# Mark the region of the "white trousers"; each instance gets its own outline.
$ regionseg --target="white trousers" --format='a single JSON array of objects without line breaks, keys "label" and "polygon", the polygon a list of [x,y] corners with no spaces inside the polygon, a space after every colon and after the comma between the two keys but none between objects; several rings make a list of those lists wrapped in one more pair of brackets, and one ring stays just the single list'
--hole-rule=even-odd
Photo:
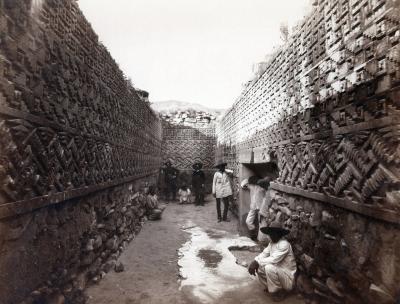
[{"label": "white trousers", "polygon": [[267,221],[265,217],[260,215],[259,218],[259,228],[260,228],[258,232],[258,238],[257,238],[259,242],[261,242],[265,243],[269,242],[269,237],[260,230],[263,227],[267,227],[268,225]]},{"label": "white trousers", "polygon": [[259,281],[267,288],[269,293],[273,293],[278,291],[282,289],[289,291],[293,289],[294,276],[289,273],[283,269],[279,267],[272,264],[268,264],[264,267],[260,266],[257,272],[258,273]]},{"label": "white trousers", "polygon": [[248,228],[250,231],[255,229],[256,228],[255,223],[256,218],[258,214],[257,210],[255,209],[250,209],[250,211],[248,213],[246,220],[246,224]]}]

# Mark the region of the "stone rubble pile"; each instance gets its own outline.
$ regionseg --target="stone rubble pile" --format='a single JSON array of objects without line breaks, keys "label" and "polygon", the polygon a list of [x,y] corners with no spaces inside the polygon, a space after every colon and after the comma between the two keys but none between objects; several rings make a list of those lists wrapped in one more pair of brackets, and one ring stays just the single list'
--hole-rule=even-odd
[{"label": "stone rubble pile", "polygon": [[[64,253],[57,258],[57,265],[51,272],[52,274],[43,285],[34,290],[21,304],[29,304],[44,303],[51,304],[72,303],[77,304],[86,302],[84,291],[88,285],[97,283],[111,271],[120,272],[124,271],[125,267],[118,259],[123,251],[139,231],[146,220],[146,197],[142,192],[134,190],[132,185],[118,187],[105,194],[101,193],[86,199],[84,203],[71,203],[61,208],[66,210],[57,210],[46,215],[38,232],[38,239],[42,234],[52,230],[52,246],[64,248]],[[73,216],[83,212],[84,223],[80,223],[81,227],[77,227],[79,231],[79,237],[74,242],[67,245],[65,239],[77,237],[69,234],[62,226],[72,222],[78,225]]]}]

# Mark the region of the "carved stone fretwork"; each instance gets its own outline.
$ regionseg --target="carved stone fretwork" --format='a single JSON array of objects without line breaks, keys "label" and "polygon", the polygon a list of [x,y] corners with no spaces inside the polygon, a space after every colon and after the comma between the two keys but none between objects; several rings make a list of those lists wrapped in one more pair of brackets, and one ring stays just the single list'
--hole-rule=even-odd
[{"label": "carved stone fretwork", "polygon": [[400,205],[396,199],[400,178],[398,171],[399,159],[399,139],[395,134],[400,130],[399,125],[376,129],[372,132],[365,131],[347,135],[339,135],[328,140],[315,140],[293,144],[282,145],[277,150],[280,172],[277,183],[293,187],[307,191],[320,193],[330,196],[346,199],[353,202],[394,210],[400,210]]},{"label": "carved stone fretwork", "polygon": [[[0,196],[0,218],[11,215],[31,210],[36,206],[42,206],[62,200],[60,194],[70,198],[104,187],[135,179],[141,176],[155,174],[161,163],[161,121],[148,104],[140,99],[107,50],[98,40],[96,35],[80,11],[75,1],[48,1],[37,3],[12,5],[0,1],[0,27],[2,34],[0,52],[0,177],[1,181]],[[11,206],[12,202],[18,202],[18,209]]]},{"label": "carved stone fretwork", "polygon": [[197,129],[191,128],[181,129],[183,128],[170,128],[163,131],[168,131],[168,135],[163,137],[163,141],[162,152],[164,160],[170,159],[177,168],[182,169],[192,169],[192,165],[196,162],[201,162],[204,168],[211,169],[214,165],[215,143],[215,136],[209,136],[202,133]]},{"label": "carved stone fretwork", "polygon": [[[271,155],[276,155],[281,174],[275,184],[278,190],[293,193],[298,188],[297,195],[312,194],[323,200],[330,197],[327,203],[340,200],[340,208],[346,208],[346,202],[351,210],[362,213],[362,205],[388,211],[388,216],[375,216],[395,223],[394,211],[400,219],[400,184],[399,143],[400,103],[399,34],[400,29],[398,1],[382,1],[375,3],[343,1],[316,1],[313,11],[298,27],[292,37],[274,53],[256,76],[245,85],[243,92],[221,120],[217,129],[217,154],[242,163],[261,163],[271,161]],[[374,212],[364,211],[367,215],[374,216]]]}]

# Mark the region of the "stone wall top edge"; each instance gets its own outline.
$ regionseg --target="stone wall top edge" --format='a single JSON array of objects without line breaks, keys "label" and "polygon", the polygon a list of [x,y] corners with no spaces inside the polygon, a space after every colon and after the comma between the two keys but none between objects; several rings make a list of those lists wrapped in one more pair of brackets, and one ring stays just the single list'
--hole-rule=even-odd
[{"label": "stone wall top edge", "polygon": [[398,225],[400,229],[400,212],[395,211],[374,206],[363,205],[344,198],[340,198],[323,194],[316,192],[305,191],[305,190],[276,183],[271,183],[271,189],[288,194],[292,195],[299,196],[317,201],[321,203],[329,205],[333,205],[342,209],[360,214],[367,217]]},{"label": "stone wall top edge", "polygon": [[52,205],[58,204],[71,199],[80,197],[85,196],[91,193],[135,181],[146,177],[158,175],[158,170],[153,170],[155,171],[143,174],[139,174],[135,176],[127,177],[119,180],[115,180],[95,185],[78,188],[73,189],[65,191],[25,200],[0,205],[0,220],[9,218],[27,213],[33,212],[34,210]]}]

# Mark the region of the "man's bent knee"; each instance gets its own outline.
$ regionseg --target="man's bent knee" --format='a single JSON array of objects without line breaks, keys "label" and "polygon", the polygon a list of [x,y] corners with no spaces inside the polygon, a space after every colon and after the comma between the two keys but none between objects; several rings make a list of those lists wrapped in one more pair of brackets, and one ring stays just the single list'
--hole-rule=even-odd
[{"label": "man's bent knee", "polygon": [[276,266],[272,264],[269,264],[265,265],[264,269],[266,274],[277,274],[278,270],[277,272],[277,266]]}]

